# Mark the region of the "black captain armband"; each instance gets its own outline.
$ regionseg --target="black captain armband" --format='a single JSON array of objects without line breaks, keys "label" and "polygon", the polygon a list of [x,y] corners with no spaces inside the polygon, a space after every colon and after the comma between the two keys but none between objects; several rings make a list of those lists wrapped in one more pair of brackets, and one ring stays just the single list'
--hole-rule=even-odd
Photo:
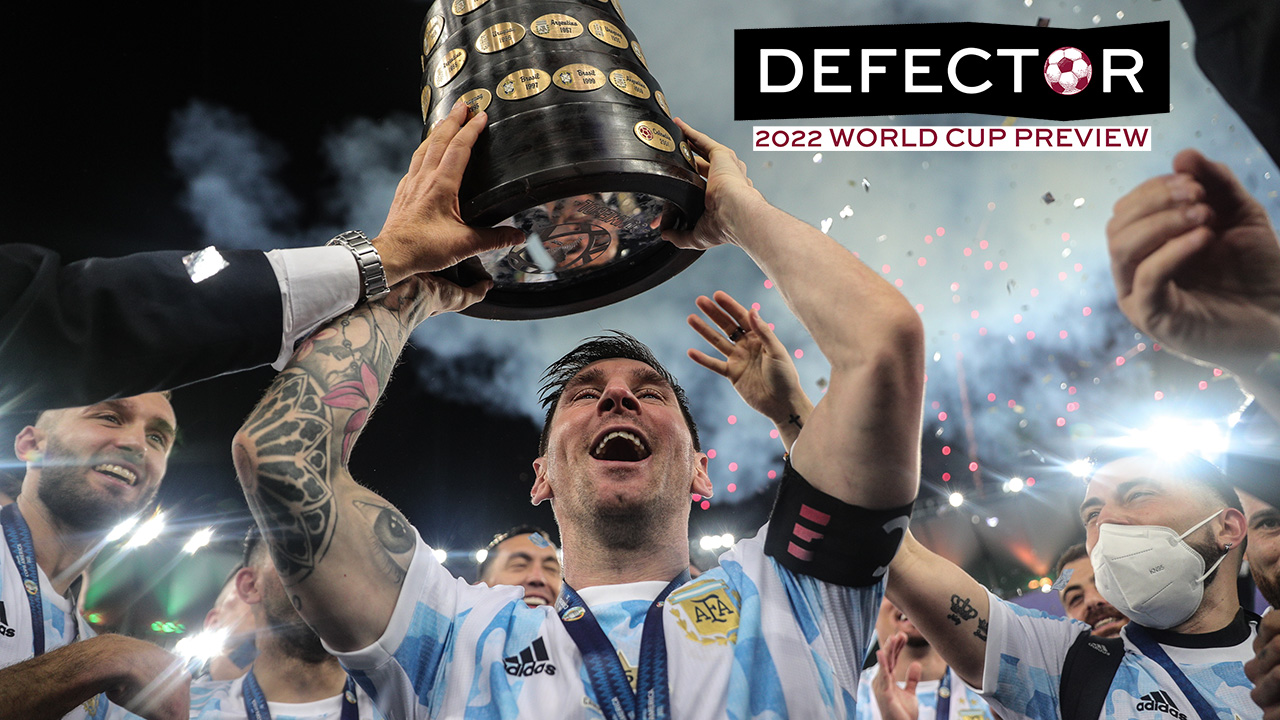
[{"label": "black captain armband", "polygon": [[908,528],[913,502],[896,508],[873,510],[846,503],[815,488],[795,471],[788,459],[769,523],[763,551],[788,570],[832,584],[849,587],[870,586],[881,581]]}]

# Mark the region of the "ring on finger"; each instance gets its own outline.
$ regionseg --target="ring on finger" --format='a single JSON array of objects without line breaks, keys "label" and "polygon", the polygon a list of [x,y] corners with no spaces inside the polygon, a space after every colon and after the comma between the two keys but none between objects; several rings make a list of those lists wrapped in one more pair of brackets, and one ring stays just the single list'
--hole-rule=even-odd
[{"label": "ring on finger", "polygon": [[738,327],[733,333],[729,335],[729,340],[732,342],[736,342],[746,334],[746,333],[750,331],[741,327]]}]

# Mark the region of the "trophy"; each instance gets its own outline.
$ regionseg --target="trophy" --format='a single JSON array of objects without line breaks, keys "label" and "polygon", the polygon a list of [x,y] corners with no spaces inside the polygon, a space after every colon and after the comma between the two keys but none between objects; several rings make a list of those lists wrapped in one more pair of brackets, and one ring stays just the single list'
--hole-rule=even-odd
[{"label": "trophy", "polygon": [[[475,112],[488,112],[489,124],[474,148],[459,194],[462,219],[477,226],[513,226],[525,232],[526,242],[516,247],[483,253],[477,259],[496,284],[484,301],[463,312],[471,316],[508,320],[546,318],[588,310],[625,299],[657,285],[689,266],[702,253],[677,248],[661,239],[662,230],[692,227],[703,211],[705,183],[694,167],[694,156],[672,118],[667,102],[616,0],[434,0],[423,24],[421,102],[426,136],[460,98]],[[446,277],[468,283],[467,264],[445,271]]]}]

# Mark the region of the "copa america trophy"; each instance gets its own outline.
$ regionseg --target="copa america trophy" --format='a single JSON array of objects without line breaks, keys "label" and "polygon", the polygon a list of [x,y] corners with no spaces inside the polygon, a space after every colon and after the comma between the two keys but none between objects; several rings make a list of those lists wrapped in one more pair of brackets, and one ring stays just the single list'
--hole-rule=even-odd
[{"label": "copa america trophy", "polygon": [[[705,183],[694,168],[692,151],[672,119],[666,100],[616,0],[434,0],[423,24],[421,102],[426,136],[461,97],[474,112],[487,111],[489,124],[476,144],[461,187],[460,203],[463,220],[481,226],[509,225],[524,231],[528,241],[513,248],[483,253],[478,259],[495,284],[484,301],[463,312],[471,316],[509,320],[544,318],[580,312],[625,299],[657,285],[689,266],[702,253],[678,249],[661,239],[662,230],[692,227],[703,210]],[[462,267],[446,271],[466,281]]]}]

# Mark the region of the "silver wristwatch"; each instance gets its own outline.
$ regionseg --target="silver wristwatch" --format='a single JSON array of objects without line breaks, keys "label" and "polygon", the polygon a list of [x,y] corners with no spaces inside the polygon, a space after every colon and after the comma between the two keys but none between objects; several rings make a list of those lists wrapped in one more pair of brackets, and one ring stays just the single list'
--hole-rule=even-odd
[{"label": "silver wristwatch", "polygon": [[385,271],[377,251],[366,236],[360,231],[353,230],[339,234],[328,242],[329,246],[342,246],[351,252],[359,265],[362,282],[362,299],[366,301],[378,300],[389,292]]}]

